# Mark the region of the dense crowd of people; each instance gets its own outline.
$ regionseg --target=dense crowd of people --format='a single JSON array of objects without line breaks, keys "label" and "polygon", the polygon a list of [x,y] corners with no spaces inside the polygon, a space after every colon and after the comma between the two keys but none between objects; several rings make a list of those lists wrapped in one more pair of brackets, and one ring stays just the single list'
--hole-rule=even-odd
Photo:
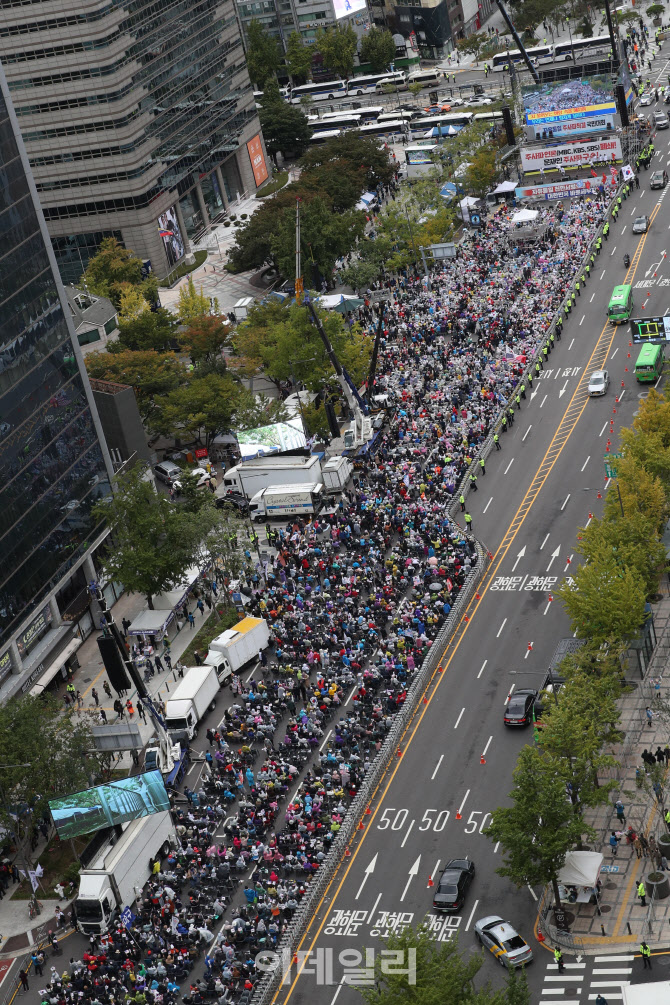
[{"label": "dense crowd of people", "polygon": [[[161,1005],[189,980],[192,1003],[233,995],[245,1004],[259,976],[254,959],[259,951],[276,948],[339,832],[349,807],[407,697],[412,682],[479,557],[472,535],[448,518],[447,508],[467,474],[473,489],[486,464],[473,462],[487,436],[502,433],[501,414],[510,422],[508,398],[519,402],[526,365],[546,343],[547,331],[606,213],[601,196],[541,209],[531,243],[516,230],[505,207],[458,246],[458,257],[434,268],[429,286],[417,275],[387,281],[385,307],[364,307],[360,318],[374,333],[377,309],[386,311],[374,391],[389,396],[387,420],[365,452],[353,482],[329,515],[292,521],[269,535],[271,559],[246,575],[247,613],[268,619],[273,639],[251,679],[232,678],[233,697],[218,728],[207,730],[206,766],[196,790],[186,788],[173,807],[180,848],[157,867],[130,934],[121,926],[101,942],[93,939],[87,959],[72,961],[64,974],[53,973],[42,999],[52,1005],[108,1005],[122,999]],[[190,969],[202,949],[206,969],[196,983]]]}]

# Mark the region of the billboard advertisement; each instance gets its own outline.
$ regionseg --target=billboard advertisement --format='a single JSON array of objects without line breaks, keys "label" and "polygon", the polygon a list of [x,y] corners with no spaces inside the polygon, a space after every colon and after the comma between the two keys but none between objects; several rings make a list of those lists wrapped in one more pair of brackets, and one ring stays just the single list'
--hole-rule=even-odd
[{"label": "billboard advertisement", "polygon": [[550,184],[531,185],[516,188],[515,193],[517,199],[543,199],[547,201],[558,200],[570,197],[596,195],[602,188],[616,186],[618,178],[618,173],[611,175],[602,174],[595,178],[577,178]]},{"label": "billboard advertisement", "polygon": [[335,17],[337,19],[351,15],[361,11],[365,11],[367,7],[366,0],[333,0],[333,5]]},{"label": "billboard advertisement", "polygon": [[616,106],[613,87],[607,75],[603,74],[566,81],[555,81],[538,85],[522,85],[522,95],[526,124],[532,127],[543,125],[549,126],[555,123],[578,120],[599,116],[616,114]]},{"label": "billboard advertisement", "polygon": [[434,164],[432,155],[435,147],[432,145],[427,147],[414,147],[406,149],[406,163],[414,165],[430,165]]},{"label": "billboard advertisement", "polygon": [[523,171],[528,172],[561,168],[606,165],[622,161],[621,143],[617,136],[613,135],[592,141],[576,142],[548,147],[527,147],[521,149],[521,163]]},{"label": "billboard advertisement", "polygon": [[170,806],[161,771],[155,770],[98,786],[49,801],[49,807],[60,839],[64,840],[168,810]]},{"label": "billboard advertisement", "polygon": [[544,125],[535,126],[533,130],[534,138],[538,140],[549,140],[556,138],[568,140],[574,137],[579,137],[590,134],[601,133],[614,130],[614,115],[604,115],[581,119],[569,120],[562,122],[553,122],[550,126]]},{"label": "billboard advertisement", "polygon": [[251,163],[256,187],[259,187],[268,177],[268,172],[263,152],[260,134],[256,134],[251,140],[247,142],[247,148]]},{"label": "billboard advertisement", "polygon": [[658,316],[656,317],[631,318],[630,323],[633,343],[648,343],[657,344],[670,342],[670,316]]},{"label": "billboard advertisement", "polygon": [[307,444],[300,416],[285,422],[276,423],[249,430],[236,432],[240,452],[243,459],[300,448],[305,448]]},{"label": "billboard advertisement", "polygon": [[174,267],[180,259],[184,256],[185,250],[183,238],[180,229],[175,206],[172,206],[159,216],[157,223],[159,231],[165,251],[168,264],[170,268]]}]

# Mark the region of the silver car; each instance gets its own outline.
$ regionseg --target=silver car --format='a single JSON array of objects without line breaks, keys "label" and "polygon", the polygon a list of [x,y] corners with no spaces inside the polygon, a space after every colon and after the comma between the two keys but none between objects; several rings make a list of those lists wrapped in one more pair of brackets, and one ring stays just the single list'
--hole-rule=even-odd
[{"label": "silver car", "polygon": [[649,226],[649,219],[645,214],[635,219],[632,226],[632,231],[634,234],[638,234],[647,233]]},{"label": "silver car", "polygon": [[609,386],[609,376],[608,371],[602,370],[597,370],[592,373],[588,385],[588,394],[591,396],[600,396],[605,395]]},{"label": "silver car", "polygon": [[171,487],[174,480],[179,478],[183,470],[175,463],[169,460],[165,460],[154,466],[154,473],[156,478]]},{"label": "silver car", "polygon": [[477,921],[474,926],[476,936],[481,944],[489,950],[503,967],[511,966],[516,967],[527,964],[533,959],[532,951],[529,946],[512,925],[498,916],[488,916]]}]

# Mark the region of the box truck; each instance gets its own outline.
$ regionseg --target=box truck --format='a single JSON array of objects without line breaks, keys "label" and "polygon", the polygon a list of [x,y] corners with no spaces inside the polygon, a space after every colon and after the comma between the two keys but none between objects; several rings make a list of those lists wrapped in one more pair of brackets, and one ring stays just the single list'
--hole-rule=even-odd
[{"label": "box truck", "polygon": [[225,474],[216,494],[225,494],[229,490],[242,492],[249,499],[262,489],[277,486],[283,486],[310,482],[323,483],[320,458],[316,455],[304,456],[286,456],[274,455],[272,456],[252,459],[229,469]]},{"label": "box truck", "polygon": [[251,499],[249,506],[250,518],[259,522],[265,519],[299,515],[314,515],[318,513],[323,505],[325,496],[323,483],[301,483],[293,485],[281,485],[259,490]]},{"label": "box truck", "polygon": [[246,617],[232,628],[225,631],[210,642],[208,654],[204,665],[213,666],[216,670],[221,686],[238,670],[257,656],[258,652],[268,645],[270,637],[270,631],[267,623],[263,618]]},{"label": "box truck", "polygon": [[336,456],[329,459],[322,467],[322,472],[324,483],[325,492],[331,494],[342,492],[346,486],[353,472],[353,466],[349,458],[342,456]]},{"label": "box truck", "polygon": [[191,740],[197,735],[198,725],[209,710],[215,707],[219,689],[219,681],[214,667],[206,665],[187,669],[184,677],[166,701],[165,725],[172,741]]},{"label": "box truck", "polygon": [[96,851],[89,865],[80,872],[78,893],[75,902],[75,911],[80,931],[87,936],[104,934],[109,930],[117,914],[134,903],[150,877],[153,860],[166,856],[177,843],[174,828],[169,810],[130,822],[126,825],[113,828],[101,848]]}]

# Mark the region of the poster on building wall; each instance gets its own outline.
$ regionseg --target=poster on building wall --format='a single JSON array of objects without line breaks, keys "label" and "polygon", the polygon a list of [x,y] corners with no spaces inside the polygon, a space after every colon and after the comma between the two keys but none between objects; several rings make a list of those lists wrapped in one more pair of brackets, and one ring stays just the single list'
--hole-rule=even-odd
[{"label": "poster on building wall", "polygon": [[592,141],[576,142],[548,147],[526,147],[521,149],[521,159],[522,169],[527,172],[584,166],[610,165],[615,162],[620,162],[622,158],[621,142],[615,134]]},{"label": "poster on building wall", "polygon": [[165,250],[168,263],[171,268],[184,256],[185,251],[183,238],[180,229],[176,212],[176,207],[172,206],[159,216],[157,223],[159,231]]},{"label": "poster on building wall", "polygon": [[259,187],[268,177],[268,172],[263,152],[260,134],[256,134],[251,140],[247,142],[247,148],[249,155],[254,176],[256,187]]}]

